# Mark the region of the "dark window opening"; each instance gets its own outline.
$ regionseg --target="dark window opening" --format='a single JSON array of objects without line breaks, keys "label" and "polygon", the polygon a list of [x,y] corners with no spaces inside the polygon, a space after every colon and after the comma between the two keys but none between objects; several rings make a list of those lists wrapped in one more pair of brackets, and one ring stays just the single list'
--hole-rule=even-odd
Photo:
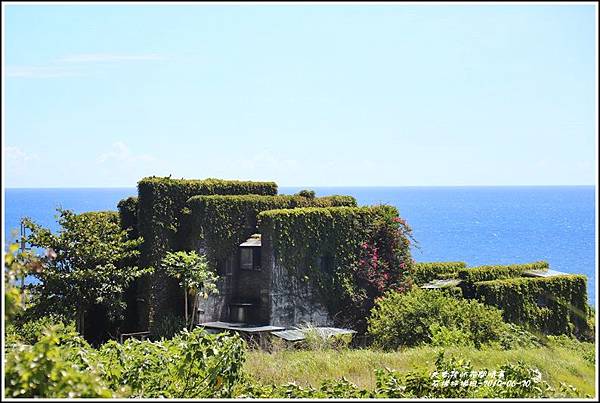
[{"label": "dark window opening", "polygon": [[246,247],[244,248],[240,248],[240,268],[243,270],[260,270],[261,252],[260,247],[254,247],[250,248]]}]

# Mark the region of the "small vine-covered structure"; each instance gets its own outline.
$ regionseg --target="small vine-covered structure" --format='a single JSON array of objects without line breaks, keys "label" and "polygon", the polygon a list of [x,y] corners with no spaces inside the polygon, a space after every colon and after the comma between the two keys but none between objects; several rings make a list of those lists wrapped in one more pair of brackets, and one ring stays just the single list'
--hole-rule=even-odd
[{"label": "small vine-covered structure", "polygon": [[561,334],[574,335],[580,338],[589,339],[593,333],[593,329],[588,320],[590,314],[587,295],[587,278],[583,275],[568,274],[550,270],[549,263],[544,260],[530,263],[506,265],[491,265],[468,267],[462,262],[444,262],[418,263],[414,265],[413,274],[416,283],[424,288],[441,288],[450,292],[453,296],[474,299],[501,309],[505,321],[522,325],[534,331],[551,335]]},{"label": "small vine-covered structure", "polygon": [[[340,303],[366,299],[368,295],[355,295],[356,275],[362,273],[358,263],[366,258],[365,251],[375,251],[374,269],[380,270],[386,285],[399,286],[412,263],[409,250],[408,228],[394,207],[386,206],[359,207],[352,196],[315,197],[314,192],[305,191],[295,195],[277,195],[277,184],[270,182],[227,181],[215,179],[191,180],[152,177],[142,179],[138,184],[138,196],[122,200],[118,205],[122,225],[130,230],[130,235],[143,237],[139,264],[143,267],[154,267],[154,273],[139,281],[129,290],[128,302],[136,307],[128,307],[129,321],[139,330],[147,329],[163,319],[182,312],[183,300],[177,283],[160,270],[160,261],[169,250],[194,250],[205,254],[219,277],[219,293],[204,300],[198,313],[200,321],[232,321],[232,307],[244,306],[246,310],[244,321],[278,325],[287,327],[305,322],[320,325],[339,323]],[[381,235],[382,228],[391,223],[391,232]],[[366,284],[378,284],[379,278],[368,278]],[[391,252],[377,256],[378,250]]]}]

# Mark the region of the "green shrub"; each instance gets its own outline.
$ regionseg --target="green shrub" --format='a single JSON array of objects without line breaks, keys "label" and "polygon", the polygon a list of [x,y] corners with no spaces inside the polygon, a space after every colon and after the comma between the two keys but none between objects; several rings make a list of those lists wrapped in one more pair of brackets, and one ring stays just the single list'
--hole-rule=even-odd
[{"label": "green shrub", "polygon": [[158,398],[224,398],[231,397],[234,388],[242,378],[242,367],[244,360],[245,343],[237,336],[231,336],[224,334],[210,335],[199,327],[191,332],[183,331],[172,339],[153,342],[130,339],[121,344],[111,341],[103,345],[98,352],[98,359],[103,369],[103,377],[113,390],[125,386],[129,388],[129,397]]},{"label": "green shrub", "polygon": [[583,338],[590,333],[587,317],[587,278],[582,275],[566,275],[543,278],[517,278],[474,283],[475,296],[482,302],[502,309],[505,321],[522,325],[530,329],[553,335],[560,334],[575,335]]},{"label": "green shrub", "polygon": [[53,326],[56,333],[60,335],[75,333],[75,323],[72,321],[64,321],[63,317],[55,315],[48,315],[34,320],[29,320],[19,324],[19,319],[12,326],[13,332],[15,333],[17,340],[24,344],[32,345],[39,341],[45,329]]},{"label": "green shrub", "polygon": [[456,277],[458,270],[466,267],[466,262],[415,262],[413,265],[413,269],[412,274],[414,283],[418,285],[422,285],[435,279]]},{"label": "green shrub", "polygon": [[508,323],[507,329],[502,333],[498,344],[502,349],[508,350],[522,348],[535,348],[543,345],[539,337],[520,326],[516,325],[512,323]]},{"label": "green shrub", "polygon": [[23,344],[14,346],[7,352],[5,362],[5,396],[15,398],[70,398],[93,397],[102,398],[119,397],[121,393],[116,393],[107,387],[100,375],[100,369],[92,363],[93,353],[91,347],[81,338],[74,333],[65,332],[55,327],[44,328],[38,341],[32,345]]},{"label": "green shrub", "polygon": [[431,340],[430,343],[433,346],[443,347],[460,346],[472,346],[473,344],[470,336],[467,331],[457,328],[449,328],[434,322],[429,328]]},{"label": "green shrub", "polygon": [[[416,288],[405,294],[390,292],[377,301],[369,319],[369,332],[373,339],[376,346],[386,349],[396,349],[401,346],[412,346],[425,343],[432,343],[432,326],[443,326],[453,331],[460,330],[469,338],[463,343],[471,343],[477,347],[499,339],[506,326],[502,319],[502,314],[500,310],[486,306],[476,301],[450,297],[442,292],[435,290],[424,290]],[[455,332],[453,336],[459,333]]]},{"label": "green shrub", "polygon": [[464,281],[470,283],[500,279],[520,277],[527,271],[547,271],[549,267],[548,261],[539,261],[537,262],[523,264],[503,265],[493,265],[481,266],[469,268],[465,268],[458,270],[458,277]]}]

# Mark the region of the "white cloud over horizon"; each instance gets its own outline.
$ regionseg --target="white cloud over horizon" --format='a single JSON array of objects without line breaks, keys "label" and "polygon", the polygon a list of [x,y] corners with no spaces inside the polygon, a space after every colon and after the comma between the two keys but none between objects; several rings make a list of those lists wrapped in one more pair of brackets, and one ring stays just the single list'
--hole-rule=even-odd
[{"label": "white cloud over horizon", "polygon": [[111,64],[122,62],[132,62],[159,61],[166,60],[165,56],[153,53],[139,54],[94,53],[82,53],[78,54],[73,54],[58,58],[44,65],[6,65],[6,78],[57,78],[79,76],[84,75],[82,68],[83,65]]},{"label": "white cloud over horizon", "polygon": [[11,78],[54,78],[75,76],[81,74],[69,68],[58,66],[52,66],[6,66],[6,77]]},{"label": "white cloud over horizon", "polygon": [[19,163],[23,163],[36,160],[39,158],[37,154],[25,152],[18,147],[12,146],[6,146],[4,155],[7,159],[7,162],[21,164]]},{"label": "white cloud over horizon", "polygon": [[138,61],[152,61],[165,60],[164,56],[157,54],[123,54],[101,53],[83,53],[81,54],[75,54],[66,56],[58,59],[57,62],[62,63],[84,63],[107,62]]}]

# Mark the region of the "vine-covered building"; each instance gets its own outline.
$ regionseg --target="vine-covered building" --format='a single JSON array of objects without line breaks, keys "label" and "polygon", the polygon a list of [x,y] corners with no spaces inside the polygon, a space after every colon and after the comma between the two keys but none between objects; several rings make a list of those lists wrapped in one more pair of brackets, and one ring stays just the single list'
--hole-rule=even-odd
[{"label": "vine-covered building", "polygon": [[128,301],[129,330],[143,330],[169,316],[181,314],[183,305],[182,293],[175,281],[161,271],[160,262],[168,250],[195,250],[206,255],[219,276],[218,293],[203,301],[198,312],[200,321],[239,321],[288,327],[306,322],[316,325],[332,325],[341,300],[340,285],[333,277],[338,275],[351,248],[356,250],[376,215],[398,215],[395,208],[387,206],[357,207],[356,200],[349,196],[308,197],[299,195],[278,195],[276,183],[215,180],[182,180],[152,177],[143,179],[138,184],[138,197],[122,200],[119,204],[122,224],[131,230],[132,236],[143,236],[139,264],[145,267],[155,267],[154,274],[137,282],[130,291]]},{"label": "vine-covered building", "polygon": [[[461,262],[442,262],[413,264],[410,254],[410,230],[392,206],[358,206],[352,196],[315,197],[308,192],[291,195],[280,195],[274,182],[227,181],[215,179],[191,180],[150,177],[138,182],[138,196],[122,200],[119,204],[121,226],[130,229],[130,237],[143,237],[138,266],[155,268],[153,274],[137,280],[127,293],[127,316],[125,332],[143,331],[182,315],[184,304],[183,293],[176,281],[164,272],[159,264],[168,251],[196,251],[206,255],[211,266],[219,276],[218,293],[203,301],[198,312],[199,322],[242,322],[287,327],[298,326],[305,322],[317,326],[340,326],[366,331],[366,321],[375,299],[389,289],[408,290],[412,283],[428,288],[441,288],[440,284],[424,285],[428,280],[443,279],[445,290],[458,297],[471,298],[502,309],[504,319],[549,334],[588,334],[591,328],[588,322],[586,279],[583,275],[565,275],[549,270],[547,262],[502,266],[487,266],[468,268]],[[535,277],[527,276],[532,269]]]}]

